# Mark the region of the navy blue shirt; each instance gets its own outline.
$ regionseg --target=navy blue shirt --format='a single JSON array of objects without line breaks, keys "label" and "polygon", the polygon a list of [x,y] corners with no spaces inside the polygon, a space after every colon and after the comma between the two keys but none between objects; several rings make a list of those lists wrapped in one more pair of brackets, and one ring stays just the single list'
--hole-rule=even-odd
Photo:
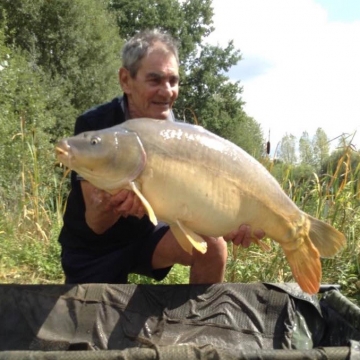
[{"label": "navy blue shirt", "polygon": [[[146,234],[153,231],[154,226],[146,215],[141,219],[131,216],[125,218],[121,217],[114,225],[101,235],[94,233],[88,226],[85,219],[85,206],[80,183],[74,170],[71,174],[71,190],[68,197],[66,210],[63,218],[64,224],[59,236],[60,243],[64,246],[74,248],[86,248],[91,250],[115,248],[123,247],[140,238],[146,237]],[[91,109],[77,118],[75,125],[75,135],[83,132],[104,129],[124,122],[129,117],[126,113],[127,106],[123,97],[118,97],[109,102]]]}]

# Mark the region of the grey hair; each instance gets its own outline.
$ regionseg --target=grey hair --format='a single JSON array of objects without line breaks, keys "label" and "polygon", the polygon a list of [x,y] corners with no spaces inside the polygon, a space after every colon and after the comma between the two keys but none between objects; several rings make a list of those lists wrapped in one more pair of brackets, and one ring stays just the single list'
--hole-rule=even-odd
[{"label": "grey hair", "polygon": [[165,49],[174,55],[178,64],[179,64],[178,49],[178,43],[172,36],[157,29],[151,30],[144,30],[134,35],[131,39],[126,42],[122,50],[122,66],[129,71],[131,77],[134,78],[136,75],[140,66],[140,63],[143,58],[150,53],[153,48],[155,43],[160,43],[164,45]]}]

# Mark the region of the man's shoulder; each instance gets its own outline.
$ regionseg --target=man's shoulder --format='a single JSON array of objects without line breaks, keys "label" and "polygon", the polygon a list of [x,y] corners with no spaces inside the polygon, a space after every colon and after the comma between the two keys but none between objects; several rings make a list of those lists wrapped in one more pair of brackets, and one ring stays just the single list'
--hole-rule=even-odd
[{"label": "man's shoulder", "polygon": [[124,121],[125,119],[124,113],[121,106],[121,97],[117,97],[109,102],[105,103],[95,106],[88,110],[78,117],[76,123],[75,132],[93,130],[97,130],[113,126],[118,124]]},{"label": "man's shoulder", "polygon": [[112,100],[108,102],[98,105],[95,106],[85,111],[85,112],[80,116],[89,118],[94,117],[101,117],[105,115],[105,116],[110,114],[115,110],[119,108],[121,108],[120,101],[121,103],[121,97],[117,97]]}]

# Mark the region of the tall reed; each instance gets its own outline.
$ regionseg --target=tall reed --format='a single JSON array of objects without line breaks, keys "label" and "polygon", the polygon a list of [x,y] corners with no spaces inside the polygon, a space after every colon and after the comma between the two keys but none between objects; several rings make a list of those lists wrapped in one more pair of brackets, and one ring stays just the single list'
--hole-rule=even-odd
[{"label": "tall reed", "polygon": [[58,175],[53,172],[54,157],[50,151],[51,145],[47,148],[39,145],[36,131],[26,129],[25,121],[21,119],[19,133],[12,137],[12,141],[17,142],[19,154],[14,154],[14,159],[19,159],[19,174],[14,174],[14,179],[19,178],[20,182],[15,181],[13,185],[0,192],[1,208],[3,216],[0,221],[0,241],[2,245],[2,250],[0,256],[0,281],[22,283],[58,282],[63,279],[59,261],[60,250],[57,241],[57,236],[61,223],[61,214],[63,202],[58,201],[61,192],[63,192],[62,185],[58,180]]}]

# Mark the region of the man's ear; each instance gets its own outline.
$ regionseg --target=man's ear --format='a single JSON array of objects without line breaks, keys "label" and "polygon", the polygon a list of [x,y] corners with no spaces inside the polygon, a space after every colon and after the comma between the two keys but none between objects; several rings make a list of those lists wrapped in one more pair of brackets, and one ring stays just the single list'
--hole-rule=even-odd
[{"label": "man's ear", "polygon": [[120,85],[124,93],[128,94],[132,91],[131,90],[130,84],[131,78],[129,71],[123,67],[121,67],[118,72],[119,80]]}]

